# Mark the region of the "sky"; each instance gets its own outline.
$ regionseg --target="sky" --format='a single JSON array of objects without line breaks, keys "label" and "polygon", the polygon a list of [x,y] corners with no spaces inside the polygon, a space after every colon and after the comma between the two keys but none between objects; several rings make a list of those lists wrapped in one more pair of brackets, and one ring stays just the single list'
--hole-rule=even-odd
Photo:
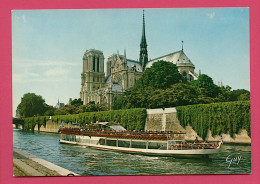
[{"label": "sky", "polygon": [[[127,58],[137,60],[139,56],[142,27],[142,20],[143,9],[84,9],[80,10],[12,10],[12,73],[13,95],[13,115],[24,94],[29,92],[41,95],[47,104],[54,106],[60,101],[66,104],[71,99],[79,98],[81,84],[82,60],[85,51],[89,49],[95,49],[103,51],[106,63],[108,56],[118,52],[123,55],[125,48]],[[249,8],[176,8],[172,9],[145,9],[145,25],[148,48],[148,58],[152,59],[180,50],[184,40],[184,51],[196,68],[195,72],[209,75],[217,85],[220,81],[224,85],[230,85],[233,90],[238,89],[250,90],[250,69],[249,46]]]}]

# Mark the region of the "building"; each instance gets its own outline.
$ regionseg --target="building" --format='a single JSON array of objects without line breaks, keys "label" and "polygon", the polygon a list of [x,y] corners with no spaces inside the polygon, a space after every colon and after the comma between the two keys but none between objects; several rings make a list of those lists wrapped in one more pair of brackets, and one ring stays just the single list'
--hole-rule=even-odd
[{"label": "building", "polygon": [[17,106],[15,118],[19,118],[20,116],[19,111]]},{"label": "building", "polygon": [[55,107],[57,109],[61,109],[65,104],[64,103],[60,103],[58,98],[58,102]]},{"label": "building", "polygon": [[81,88],[80,97],[84,105],[90,102],[94,102],[97,104],[104,104],[110,107],[117,97],[123,93],[127,89],[133,86],[137,80],[141,77],[146,68],[151,67],[153,63],[162,60],[168,61],[173,63],[177,65],[179,72],[189,81],[196,80],[198,76],[194,71],[195,67],[187,56],[184,52],[183,48],[179,51],[168,54],[148,61],[148,55],[146,38],[145,33],[145,18],[143,12],[142,38],[141,36],[140,50],[139,61],[128,59],[126,55],[126,50],[123,55],[118,54],[120,53],[110,55],[107,59],[106,68],[106,76],[104,70],[104,61],[105,59],[102,51],[93,49],[88,50],[84,53],[83,60],[83,71],[81,75]]}]

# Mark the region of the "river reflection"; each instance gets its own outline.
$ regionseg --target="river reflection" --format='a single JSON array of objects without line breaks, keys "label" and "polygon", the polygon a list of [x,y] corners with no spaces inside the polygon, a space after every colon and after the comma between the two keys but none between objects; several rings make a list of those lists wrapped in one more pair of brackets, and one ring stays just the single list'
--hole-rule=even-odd
[{"label": "river reflection", "polygon": [[[167,157],[155,157],[120,153],[109,151],[103,151],[71,145],[63,144],[59,144],[59,134],[49,133],[27,132],[16,129],[13,129],[14,146],[51,162],[81,175],[152,175],[197,174],[246,174],[251,173],[251,146],[247,145],[236,145],[224,144],[219,152],[212,161],[209,161],[197,159],[183,159]],[[226,161],[226,158],[231,154],[238,154],[242,156],[239,164],[235,163],[231,163],[230,168],[228,168],[230,162]]]}]

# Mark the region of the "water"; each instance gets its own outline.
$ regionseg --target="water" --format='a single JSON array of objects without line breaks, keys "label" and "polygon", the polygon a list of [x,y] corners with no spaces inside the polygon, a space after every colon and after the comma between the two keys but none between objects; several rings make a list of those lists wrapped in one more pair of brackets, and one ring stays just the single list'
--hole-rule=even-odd
[{"label": "water", "polygon": [[[219,153],[218,152],[212,161],[197,159],[180,159],[168,157],[155,157],[120,153],[109,151],[102,151],[73,145],[61,144],[59,142],[59,134],[38,132],[33,133],[15,129],[13,129],[14,147],[22,149],[30,153],[53,163],[74,172],[84,176],[97,175],[172,175],[179,174],[177,175],[186,174],[247,174],[251,173],[251,146],[247,145],[224,144]],[[242,157],[239,163],[235,162],[226,161],[226,158],[231,154],[230,158],[237,156],[242,156]]]}]

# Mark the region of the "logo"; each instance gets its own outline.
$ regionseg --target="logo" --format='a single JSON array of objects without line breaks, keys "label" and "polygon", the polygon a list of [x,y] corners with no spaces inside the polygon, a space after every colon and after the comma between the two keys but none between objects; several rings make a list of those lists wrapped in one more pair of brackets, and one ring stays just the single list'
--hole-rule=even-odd
[{"label": "logo", "polygon": [[242,158],[243,157],[239,154],[241,153],[232,153],[234,154],[230,154],[226,159],[226,162],[230,163],[229,164],[228,168],[230,168],[231,164],[236,164],[237,166],[240,162]]}]

